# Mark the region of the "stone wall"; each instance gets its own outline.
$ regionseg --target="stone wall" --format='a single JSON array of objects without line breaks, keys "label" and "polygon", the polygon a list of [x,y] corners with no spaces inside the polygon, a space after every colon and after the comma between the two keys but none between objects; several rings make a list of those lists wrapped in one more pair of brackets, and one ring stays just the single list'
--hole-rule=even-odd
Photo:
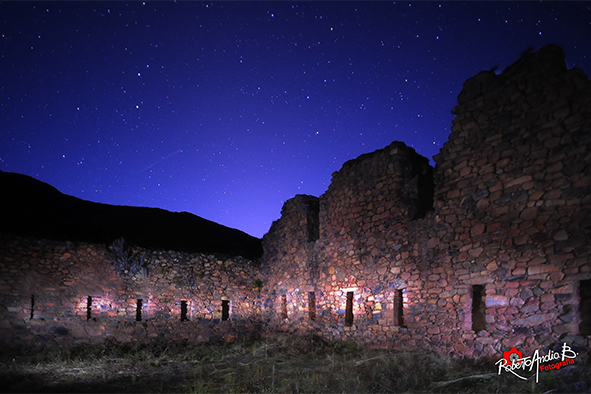
[{"label": "stone wall", "polygon": [[294,333],[299,332],[305,332],[313,328],[313,321],[309,317],[310,292],[315,290],[314,285],[318,279],[318,271],[314,253],[314,247],[318,238],[319,221],[319,202],[317,197],[305,195],[298,195],[284,203],[281,219],[275,222],[269,231],[263,238],[264,257],[262,269],[262,276],[265,280],[263,291],[265,295],[264,309],[266,319],[265,323],[271,329]]},{"label": "stone wall", "polygon": [[[590,175],[591,145],[591,90],[588,78],[580,69],[567,70],[561,48],[548,46],[525,56],[500,74],[484,71],[466,82],[458,100],[450,138],[437,157],[432,180],[427,161],[398,141],[386,148],[348,162],[335,174],[327,192],[320,197],[319,238],[313,245],[296,242],[302,211],[286,209],[264,240],[265,260],[275,265],[268,278],[278,292],[286,294],[287,301],[300,307],[289,309],[284,331],[306,319],[306,300],[298,292],[315,289],[316,318],[305,326],[331,339],[353,339],[393,347],[427,347],[462,356],[496,355],[515,346],[525,350],[552,345],[564,340],[576,346],[589,348],[589,285],[591,277],[590,253],[591,205]],[[305,258],[318,273],[304,279]],[[295,273],[289,281],[282,281],[282,273]],[[281,249],[294,241],[294,247]]]},{"label": "stone wall", "polygon": [[[289,306],[286,311],[276,308],[275,320],[284,323],[273,328],[284,331],[313,332],[330,339],[351,339],[375,344],[414,347],[419,345],[415,336],[410,332],[425,329],[419,317],[423,310],[421,304],[402,310],[402,306],[418,299],[425,284],[418,267],[410,262],[426,255],[417,253],[417,245],[412,243],[412,238],[425,239],[425,232],[420,226],[432,205],[433,185],[432,170],[426,159],[402,143],[394,142],[388,147],[347,162],[340,171],[334,173],[329,190],[319,198],[319,239],[313,242],[306,240],[303,230],[308,209],[299,201],[310,200],[311,196],[298,196],[286,202],[280,218],[263,239],[264,254],[263,261],[271,267],[264,276],[277,295],[273,298],[280,302],[283,294]],[[347,317],[347,293],[350,293],[350,316]],[[312,315],[309,300],[312,296],[314,302]],[[411,233],[411,228],[422,233]]]},{"label": "stone wall", "polygon": [[[393,299],[399,294],[406,298],[412,296],[412,291],[420,286],[402,265],[408,253],[409,225],[420,213],[424,214],[425,208],[420,205],[418,197],[423,192],[419,187],[426,180],[432,184],[432,174],[426,158],[420,156],[412,149],[399,142],[394,142],[389,147],[347,162],[339,172],[335,173],[327,192],[321,198],[320,222],[321,226],[317,252],[320,273],[318,287],[321,292],[318,304],[323,332],[332,337],[354,338],[369,342],[386,340],[386,335],[392,338],[416,323],[408,314],[404,323],[394,322]],[[351,307],[352,321],[346,322],[348,292],[353,293]]]},{"label": "stone wall", "polygon": [[[258,277],[258,268],[249,261],[241,258],[132,248],[120,250],[119,257],[112,248],[97,244],[73,243],[31,239],[2,235],[0,246],[0,341],[3,346],[115,342],[180,341],[198,341],[221,340],[250,335],[260,330],[256,321],[261,312],[260,294],[253,286]],[[125,258],[138,268],[137,272],[119,271],[114,263],[118,258]],[[227,321],[221,313],[227,304]]]},{"label": "stone wall", "polygon": [[[457,290],[467,291],[464,301],[447,308],[467,310],[461,318],[464,337],[470,338],[471,315],[467,312],[471,285],[484,286],[486,329],[472,342],[496,349],[502,348],[550,345],[563,336],[579,334],[581,321],[579,288],[583,280],[591,278],[589,251],[591,202],[590,183],[591,113],[591,89],[588,77],[579,69],[567,70],[562,50],[555,46],[547,46],[534,53],[527,54],[501,74],[483,72],[466,82],[458,100],[450,138],[436,158],[436,217],[445,233],[454,236],[438,235],[436,248],[442,256],[447,249],[452,257],[448,267],[454,274]],[[579,336],[568,339],[589,348],[588,338]]]},{"label": "stone wall", "polygon": [[347,339],[395,348],[428,348],[459,356],[495,356],[514,347],[525,352],[566,342],[580,350],[591,347],[591,83],[580,69],[567,70],[561,48],[549,46],[527,54],[500,74],[485,70],[466,82],[459,96],[450,137],[435,159],[436,167],[400,141],[346,163],[333,177],[327,192],[319,197],[299,195],[285,202],[281,215],[263,239],[264,254],[261,267],[243,259],[132,248],[128,263],[116,266],[116,251],[100,245],[60,243],[5,236],[0,240],[0,341],[5,344],[154,341],[203,341],[277,332],[314,333],[329,339]]}]

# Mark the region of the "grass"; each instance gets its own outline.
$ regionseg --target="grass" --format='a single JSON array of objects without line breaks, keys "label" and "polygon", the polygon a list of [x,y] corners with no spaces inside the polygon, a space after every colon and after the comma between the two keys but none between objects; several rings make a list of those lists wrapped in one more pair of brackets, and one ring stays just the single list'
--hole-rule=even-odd
[{"label": "grass", "polygon": [[440,354],[421,351],[395,351],[363,347],[352,342],[325,342],[318,338],[278,336],[257,341],[231,343],[211,343],[196,345],[120,345],[106,346],[88,345],[69,348],[53,348],[40,351],[24,350],[0,355],[0,392],[123,392],[128,393],[151,392],[208,393],[299,393],[428,392],[485,392],[504,393],[511,392],[530,393],[587,392],[591,391],[591,369],[587,361],[578,357],[574,365],[557,370],[541,373],[538,384],[532,379],[524,381],[505,373],[498,375],[493,361],[454,359]]}]

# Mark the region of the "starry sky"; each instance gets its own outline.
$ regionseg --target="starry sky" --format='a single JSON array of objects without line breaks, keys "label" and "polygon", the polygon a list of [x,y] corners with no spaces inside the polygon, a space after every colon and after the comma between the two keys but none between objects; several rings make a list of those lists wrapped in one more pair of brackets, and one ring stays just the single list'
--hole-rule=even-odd
[{"label": "starry sky", "polygon": [[591,76],[591,2],[194,2],[0,2],[0,170],[30,175],[70,195],[95,202],[186,211],[261,238],[279,216],[284,202],[298,193],[320,196],[328,187],[332,175],[346,161],[401,140],[432,161],[449,136],[454,105],[465,81],[480,71],[498,66],[498,73],[518,59],[525,49],[551,43],[563,46],[569,67],[579,67]]}]

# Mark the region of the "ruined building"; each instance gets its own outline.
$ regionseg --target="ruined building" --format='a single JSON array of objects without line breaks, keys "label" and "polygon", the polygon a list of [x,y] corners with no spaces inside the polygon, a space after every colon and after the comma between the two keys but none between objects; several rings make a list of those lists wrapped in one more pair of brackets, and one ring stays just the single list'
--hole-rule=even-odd
[{"label": "ruined building", "polygon": [[282,214],[263,238],[264,253],[259,265],[239,259],[135,249],[136,256],[143,255],[147,272],[122,275],[112,262],[113,251],[93,245],[70,245],[4,237],[0,260],[0,337],[14,342],[118,340],[200,340],[277,332],[317,334],[327,339],[348,339],[393,348],[428,348],[460,356],[495,356],[513,347],[526,351],[567,342],[582,349],[591,347],[591,88],[588,77],[580,69],[567,69],[561,48],[549,45],[524,56],[500,74],[487,70],[468,80],[458,98],[451,136],[435,159],[436,167],[400,141],[345,163],[321,197],[298,195],[284,204]]}]

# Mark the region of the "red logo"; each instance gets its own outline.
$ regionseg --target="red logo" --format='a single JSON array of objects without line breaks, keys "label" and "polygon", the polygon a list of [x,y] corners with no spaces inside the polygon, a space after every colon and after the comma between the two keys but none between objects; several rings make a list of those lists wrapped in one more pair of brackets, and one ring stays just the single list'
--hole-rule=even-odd
[{"label": "red logo", "polygon": [[522,359],[522,352],[517,350],[515,349],[517,348],[512,348],[511,350],[503,352],[503,358],[507,361],[506,365],[513,365],[513,364],[517,365],[519,364],[521,359]]}]

